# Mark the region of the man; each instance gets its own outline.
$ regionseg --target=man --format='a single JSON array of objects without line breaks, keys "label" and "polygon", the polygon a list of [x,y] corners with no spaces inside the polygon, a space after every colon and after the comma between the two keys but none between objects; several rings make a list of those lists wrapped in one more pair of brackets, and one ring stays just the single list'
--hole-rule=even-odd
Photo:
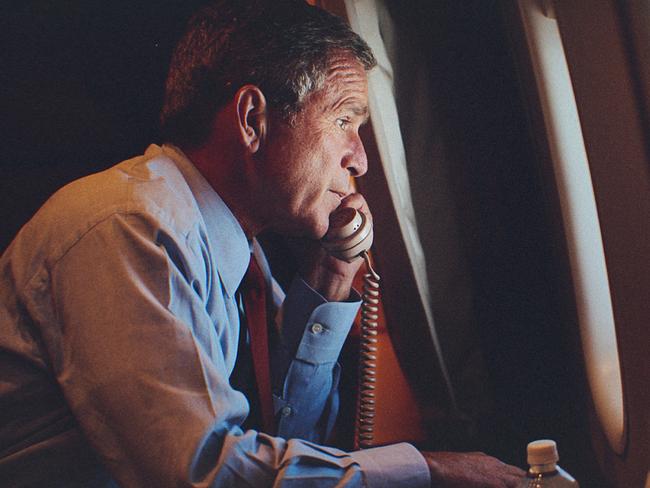
[{"label": "man", "polygon": [[[327,439],[337,412],[337,357],[360,301],[350,284],[361,262],[345,263],[323,253],[317,242],[327,232],[330,214],[340,207],[353,207],[371,217],[364,198],[351,192],[348,179],[366,173],[367,159],[357,130],[368,118],[366,72],[376,63],[368,47],[339,20],[300,1],[232,1],[215,2],[195,15],[172,60],[161,119],[166,145],[149,147],[144,155],[73,183],[56,193],[21,231],[0,261],[0,453],[0,479],[12,486],[307,486],[514,486],[521,472],[483,454],[421,453],[407,443],[350,453],[318,445]],[[259,378],[250,352],[255,338],[241,285],[250,263],[258,262],[268,278],[269,270],[254,237],[266,228],[307,239],[312,247],[269,332],[272,395],[271,424],[264,415],[266,397],[250,385]]]}]

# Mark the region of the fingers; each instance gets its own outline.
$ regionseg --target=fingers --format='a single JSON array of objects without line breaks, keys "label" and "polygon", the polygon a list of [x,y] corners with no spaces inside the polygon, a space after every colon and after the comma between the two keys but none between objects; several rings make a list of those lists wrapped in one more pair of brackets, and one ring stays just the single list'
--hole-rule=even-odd
[{"label": "fingers", "polygon": [[489,458],[500,464],[494,469],[494,475],[502,481],[504,487],[509,488],[519,488],[522,478],[526,475],[525,471],[517,467],[502,462],[495,458]]},{"label": "fingers", "polygon": [[448,488],[516,488],[525,474],[521,469],[506,464],[495,458],[479,452],[469,453],[435,452],[424,452],[424,456],[430,469],[431,476],[434,486]]},{"label": "fingers", "polygon": [[514,476],[520,477],[520,478],[526,475],[526,471],[523,470],[515,466],[504,464],[508,472]]},{"label": "fingers", "polygon": [[508,488],[517,488],[520,486],[521,480],[525,477],[526,473],[525,471],[515,466],[509,465],[504,463],[502,467],[502,471],[504,479]]},{"label": "fingers", "polygon": [[364,207],[368,208],[364,197],[359,193],[351,193],[343,198],[341,201],[341,207],[351,207],[360,210]]},{"label": "fingers", "polygon": [[340,207],[347,207],[354,208],[359,211],[363,213],[372,221],[372,215],[365,199],[360,193],[351,193],[342,199],[341,202]]}]

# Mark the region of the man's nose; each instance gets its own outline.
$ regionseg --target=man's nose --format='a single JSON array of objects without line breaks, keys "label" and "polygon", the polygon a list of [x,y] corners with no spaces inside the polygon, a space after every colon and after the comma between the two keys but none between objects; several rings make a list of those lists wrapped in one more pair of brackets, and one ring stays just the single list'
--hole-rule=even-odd
[{"label": "man's nose", "polygon": [[344,166],[348,171],[352,177],[357,177],[361,176],[367,172],[368,166],[367,156],[361,139],[357,133],[354,141],[351,153],[346,156],[343,161]]}]

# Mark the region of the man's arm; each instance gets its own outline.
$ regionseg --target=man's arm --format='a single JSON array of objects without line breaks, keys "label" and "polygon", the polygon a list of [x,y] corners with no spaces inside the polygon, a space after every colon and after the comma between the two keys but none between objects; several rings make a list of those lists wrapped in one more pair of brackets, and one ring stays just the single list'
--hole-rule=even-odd
[{"label": "man's arm", "polygon": [[[321,319],[316,312],[328,300],[345,300],[359,304],[359,297],[351,288],[352,281],[359,268],[361,260],[351,263],[346,263],[327,255],[316,244],[303,257],[303,272],[309,284],[302,280],[295,280],[285,304],[294,314],[285,315],[283,331],[288,336],[288,331],[295,331],[294,337],[302,337],[307,344],[312,343],[320,347],[304,347],[293,363],[295,367],[290,373],[308,379],[301,381],[291,381],[290,375],[277,377],[276,384],[299,384],[300,388],[290,392],[283,390],[284,395],[292,396],[307,407],[308,414],[301,416],[299,411],[289,408],[286,417],[281,415],[279,423],[280,433],[308,439],[326,439],[334,422],[338,403],[338,366],[335,362],[338,357],[342,343],[349,330],[353,316],[334,316],[335,307],[350,305],[345,303],[329,302],[331,313]],[[497,459],[482,453],[423,452],[434,487],[515,487],[525,473],[520,469],[506,464]],[[342,206],[355,208],[372,218],[364,198],[359,194],[352,194],[344,200]],[[326,331],[327,335],[314,334],[311,328],[317,323],[319,332]],[[285,341],[295,350],[299,349],[293,344],[298,343],[296,338]],[[308,368],[301,363],[321,367],[312,369],[310,377]],[[410,466],[411,472],[417,472],[418,467]],[[317,361],[323,357],[329,357],[330,361]],[[281,401],[279,405],[290,405],[290,402]],[[309,381],[319,376],[321,381]],[[329,355],[322,355],[323,350],[329,351]],[[329,377],[334,378],[330,384],[326,381]],[[407,477],[409,473],[402,471],[402,476]],[[318,415],[322,411],[320,423]],[[329,324],[321,328],[322,323]],[[303,324],[296,328],[295,324]]]},{"label": "man's arm", "polygon": [[230,388],[228,364],[233,354],[223,337],[217,337],[215,320],[224,320],[222,316],[210,316],[206,311],[206,286],[218,287],[218,283],[204,283],[196,266],[205,268],[200,252],[187,248],[187,236],[177,236],[153,223],[148,216],[114,214],[91,229],[51,268],[51,283],[57,320],[46,339],[57,379],[87,439],[122,486],[165,486],[210,484],[214,486],[260,486],[319,485],[374,486],[380,480],[395,487],[397,468],[415,466],[402,486],[427,486],[429,477],[423,460],[410,445],[395,446],[361,453],[348,453],[299,440],[273,437],[253,431],[243,432],[239,426],[248,412],[248,403],[242,394]]},{"label": "man's arm", "polygon": [[359,307],[358,294],[353,294],[353,300],[346,302],[329,302],[305,283],[301,278],[295,277],[282,306],[282,325],[279,331],[279,339],[274,345],[272,352],[272,367],[275,404],[278,422],[278,435],[285,437],[295,437],[316,442],[324,442],[331,432],[338,410],[338,384],[340,369],[338,361],[341,349]]},{"label": "man's arm", "polygon": [[[342,347],[361,303],[361,297],[352,287],[352,282],[359,269],[362,260],[348,263],[328,255],[318,242],[303,241],[297,257],[301,263],[300,274],[292,282],[282,306],[278,338],[272,345],[272,377],[279,435],[287,437],[296,437],[323,443],[331,433],[338,411],[338,386],[340,367],[337,361]],[[365,212],[368,218],[372,218],[364,198],[359,194],[351,194],[343,200],[340,208],[349,207]],[[264,267],[268,270],[262,249],[257,244],[255,250]]]}]

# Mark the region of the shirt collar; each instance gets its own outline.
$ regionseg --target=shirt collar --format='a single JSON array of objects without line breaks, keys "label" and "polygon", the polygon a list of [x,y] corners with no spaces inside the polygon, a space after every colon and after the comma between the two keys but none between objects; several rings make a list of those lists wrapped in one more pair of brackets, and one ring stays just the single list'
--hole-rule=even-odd
[{"label": "shirt collar", "polygon": [[206,226],[213,254],[218,265],[218,272],[228,296],[233,297],[243,278],[249,264],[251,252],[248,241],[240,224],[222,199],[184,153],[179,148],[166,143],[162,148],[163,153],[172,159],[180,170],[196,200]]}]

